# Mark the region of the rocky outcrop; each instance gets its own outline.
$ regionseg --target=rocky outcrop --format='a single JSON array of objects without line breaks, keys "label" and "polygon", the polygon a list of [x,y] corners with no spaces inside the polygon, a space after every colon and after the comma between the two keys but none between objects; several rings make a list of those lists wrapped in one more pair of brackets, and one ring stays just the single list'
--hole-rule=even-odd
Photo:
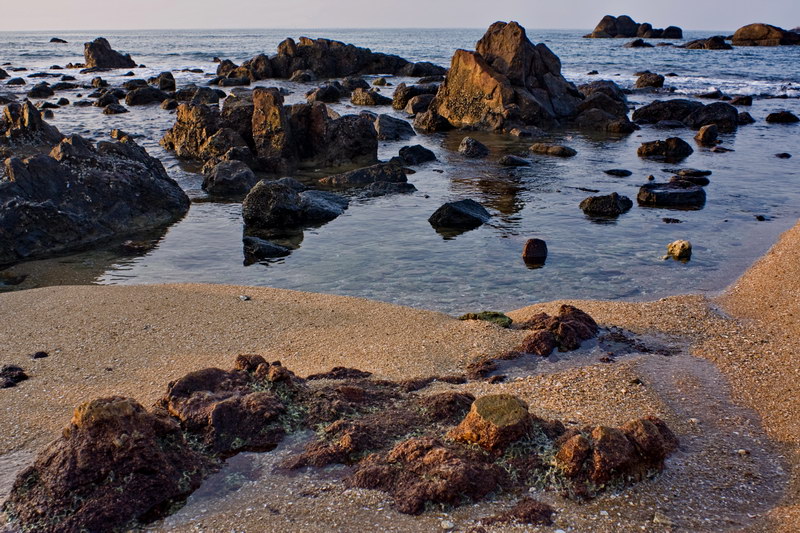
[{"label": "rocky outcrop", "polygon": [[[538,335],[540,331],[546,331],[552,334],[555,340],[555,345],[561,351],[572,351],[580,348],[582,342],[596,336],[599,329],[598,325],[591,316],[579,309],[569,305],[562,305],[557,315],[551,316],[541,312],[525,322],[518,324],[519,328],[533,330],[532,335]],[[530,344],[530,339],[526,339],[515,352],[527,353],[526,346]],[[545,353],[536,353],[543,356],[549,355],[549,350]]]},{"label": "rocky outcrop", "polygon": [[[178,184],[169,177],[161,163],[127,136],[116,142],[100,142],[96,146],[76,135],[60,141],[47,155],[41,153],[25,158],[11,156],[5,163],[5,178],[0,185],[0,264],[65,252],[107,239],[145,230],[163,227],[177,220],[188,210],[189,200]],[[42,121],[35,108],[26,103],[23,113],[6,109],[6,116],[15,116],[21,120],[6,125],[6,133],[13,139],[49,139],[61,136],[56,130]],[[11,144],[12,152],[30,147]],[[32,125],[28,131],[19,127],[19,123]]]},{"label": "rocky outcrop", "polygon": [[582,98],[577,89],[562,77],[560,60],[543,44],[534,45],[527,37],[525,30],[516,22],[497,22],[492,25],[477,44],[476,51],[457,50],[452,59],[450,70],[426,113],[418,114],[414,126],[425,131],[435,131],[452,127],[478,129],[493,131],[509,131],[514,128],[529,125],[540,127],[551,127],[574,117]]},{"label": "rocky outcrop", "polygon": [[617,17],[606,15],[601,20],[595,28],[592,33],[583,36],[586,38],[630,38],[635,37],[648,38],[683,39],[683,34],[681,29],[675,26],[670,26],[665,29],[654,29],[650,23],[637,23],[631,17],[624,15]]},{"label": "rocky outcrop", "polygon": [[381,163],[379,164],[335,175],[328,176],[319,180],[319,183],[328,187],[340,188],[361,187],[367,186],[377,182],[394,183],[404,183],[408,181],[405,173],[401,167],[394,164],[389,164]]},{"label": "rocky outcrop", "polygon": [[414,77],[419,77],[445,74],[445,69],[427,62],[412,63],[396,55],[377,53],[370,50],[330,39],[313,39],[302,37],[297,42],[289,37],[278,45],[277,55],[270,57],[260,54],[238,66],[228,60],[222,61],[217,70],[217,75],[226,78],[247,78],[252,81],[274,78],[289,79],[297,72],[308,72],[311,78],[342,78],[351,76],[375,74],[390,74]]},{"label": "rocky outcrop", "polygon": [[347,199],[337,194],[321,191],[310,191],[298,192],[286,184],[266,180],[262,180],[253,187],[244,199],[242,206],[242,215],[247,230],[277,230],[325,223],[336,218],[346,210],[349,203]]},{"label": "rocky outcrop", "polygon": [[377,160],[378,135],[371,120],[365,116],[348,115],[340,117],[328,109],[325,104],[318,102],[286,106],[280,90],[258,88],[253,91],[229,96],[225,101],[221,112],[207,105],[183,104],[178,108],[175,123],[160,142],[166,149],[175,151],[179,157],[198,159],[204,161],[222,157],[231,149],[241,150],[245,155],[234,157],[252,165],[254,169],[273,173],[291,172],[301,166],[334,167],[344,164],[371,164]]},{"label": "rocky outcrop", "polygon": [[724,36],[713,36],[708,38],[695,40],[689,42],[681,46],[682,48],[691,49],[722,50],[729,50],[733,48],[731,45],[726,42]]},{"label": "rocky outcrop", "polygon": [[793,31],[788,31],[778,27],[767,24],[760,23],[756,23],[741,27],[733,34],[732,43],[735,46],[767,46],[796,45],[800,44],[800,34]]},{"label": "rocky outcrop", "polygon": [[738,112],[734,106],[724,102],[716,102],[706,105],[693,100],[681,99],[657,100],[634,111],[632,117],[634,121],[640,124],[655,124],[668,121],[678,122],[694,129],[698,129],[709,124],[716,124],[720,131],[725,132],[735,131],[738,126]]},{"label": "rocky outcrop", "polygon": [[108,41],[104,38],[100,37],[91,42],[84,44],[85,67],[90,68],[132,68],[138,66],[128,53],[124,55],[112,49]]}]

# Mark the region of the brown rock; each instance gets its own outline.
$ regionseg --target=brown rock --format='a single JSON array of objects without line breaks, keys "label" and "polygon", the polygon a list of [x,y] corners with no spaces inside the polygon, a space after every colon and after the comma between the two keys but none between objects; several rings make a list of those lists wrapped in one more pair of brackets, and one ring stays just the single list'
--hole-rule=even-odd
[{"label": "brown rock", "polygon": [[625,474],[636,461],[636,450],[633,444],[621,430],[602,426],[597,426],[591,431],[592,451],[592,469],[590,473],[590,480],[597,485],[603,485],[615,477]]},{"label": "brown rock", "polygon": [[138,66],[128,53],[124,55],[112,49],[107,39],[100,37],[89,43],[84,44],[85,67],[90,68],[130,68]]},{"label": "brown rock", "polygon": [[513,442],[524,436],[531,426],[531,418],[525,403],[513,396],[505,394],[483,396],[473,403],[469,413],[459,425],[448,433],[449,438],[459,441],[478,445],[489,451],[497,452],[501,451]]},{"label": "brown rock", "polygon": [[545,241],[538,239],[528,239],[523,249],[522,257],[526,264],[537,265],[543,265],[546,259],[548,251]]},{"label": "brown rock", "polygon": [[577,434],[565,440],[558,450],[555,456],[555,464],[567,477],[574,478],[578,476],[581,472],[585,461],[590,457],[591,451],[591,443],[583,434]]},{"label": "brown rock", "polygon": [[538,355],[546,358],[557,346],[557,340],[555,334],[548,330],[542,329],[533,332],[525,338],[520,346],[516,348],[516,351]]},{"label": "brown rock", "polygon": [[678,446],[678,439],[662,420],[655,417],[647,417],[626,422],[621,429],[636,446],[641,456],[648,465],[654,465],[663,466],[663,462],[669,454],[676,450]]},{"label": "brown rock", "polygon": [[778,27],[761,23],[757,23],[744,26],[738,29],[733,35],[732,44],[735,46],[766,46],[795,45],[800,44],[800,34],[788,31]]},{"label": "brown rock", "polygon": [[714,146],[717,141],[719,132],[716,124],[710,124],[701,127],[695,136],[695,141],[699,144],[703,146]]},{"label": "brown rock", "polygon": [[528,497],[525,497],[509,510],[483,520],[484,523],[489,524],[514,522],[524,524],[549,526],[553,524],[552,516],[556,513],[551,506]]},{"label": "brown rock", "polygon": [[559,157],[574,157],[578,152],[569,147],[565,146],[546,143],[536,143],[528,147],[532,152],[547,155]]},{"label": "brown rock", "polygon": [[634,88],[646,88],[650,87],[655,88],[662,88],[664,84],[665,77],[661,75],[652,73],[645,73],[640,75],[635,83]]}]

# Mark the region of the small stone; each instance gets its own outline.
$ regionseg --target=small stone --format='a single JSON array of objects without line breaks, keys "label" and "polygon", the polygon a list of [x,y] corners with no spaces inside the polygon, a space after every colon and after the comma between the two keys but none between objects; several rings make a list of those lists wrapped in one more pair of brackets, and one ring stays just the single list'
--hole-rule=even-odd
[{"label": "small stone", "polygon": [[673,526],[673,521],[669,517],[659,511],[655,511],[653,518],[653,523],[668,526]]},{"label": "small stone", "polygon": [[677,240],[667,245],[667,256],[679,260],[690,260],[692,253],[692,246],[690,242],[685,240]]},{"label": "small stone", "polygon": [[783,152],[785,153],[780,153],[776,154],[776,157],[782,159],[788,159],[792,157],[791,154],[787,153]]},{"label": "small stone", "polygon": [[610,515],[609,514],[607,511],[603,510],[601,510],[599,514],[602,516],[606,517]]},{"label": "small stone", "polygon": [[451,530],[455,528],[455,524],[452,522],[448,520],[443,520],[440,522],[440,526],[442,530]]},{"label": "small stone", "polygon": [[739,449],[736,453],[740,456],[744,457],[745,456],[750,455],[751,452],[749,450],[743,449]]},{"label": "small stone", "polygon": [[250,301],[251,299],[252,298],[246,295],[240,295],[239,298],[242,301]]},{"label": "small stone", "polygon": [[544,240],[533,238],[535,239],[528,239],[524,246],[522,256],[525,263],[529,265],[540,266],[544,264],[547,257],[548,251],[546,243]]},{"label": "small stone", "polygon": [[699,419],[695,418],[691,418],[687,421],[692,424],[699,424]]},{"label": "small stone", "polygon": [[38,351],[31,355],[32,360],[33,359],[38,359],[45,358],[49,357],[49,354],[45,351]]}]

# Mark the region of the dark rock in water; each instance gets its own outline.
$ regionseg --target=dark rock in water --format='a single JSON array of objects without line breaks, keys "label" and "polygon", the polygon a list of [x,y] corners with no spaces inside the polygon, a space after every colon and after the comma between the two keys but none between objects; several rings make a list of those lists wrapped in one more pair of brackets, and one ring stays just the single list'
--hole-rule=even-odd
[{"label": "dark rock in water", "polygon": [[588,197],[579,204],[584,213],[591,216],[610,217],[615,217],[631,209],[634,203],[626,196],[621,196],[617,193],[613,193],[609,195]]},{"label": "dark rock in water", "polygon": [[766,123],[777,123],[784,124],[795,123],[800,122],[800,118],[788,111],[783,110],[778,112],[770,113],[766,118]]},{"label": "dark rock in water", "polygon": [[535,143],[528,148],[535,153],[559,157],[574,157],[578,152],[569,147],[545,143]]},{"label": "dark rock in water", "polygon": [[122,88],[128,91],[132,91],[139,88],[147,88],[148,84],[146,80],[136,78],[138,79],[134,79],[126,81],[122,84]]},{"label": "dark rock in water", "polygon": [[405,140],[417,135],[411,124],[404,120],[395,118],[389,115],[381,114],[375,119],[374,124],[378,140]]},{"label": "dark rock in water", "polygon": [[343,213],[347,208],[348,200],[342,196],[322,191],[308,191],[299,193],[286,184],[273,182],[266,180],[262,180],[252,188],[243,201],[242,214],[246,227],[254,229],[277,229],[297,227],[308,225],[324,223],[334,219]]},{"label": "dark rock in water", "polygon": [[792,157],[792,155],[784,152],[785,153],[780,153],[776,154],[776,157],[782,159],[788,159]]},{"label": "dark rock in water", "polygon": [[[223,78],[217,81],[217,85],[224,87],[230,87],[247,86],[251,84],[251,80],[246,77],[232,77],[228,78]],[[308,81],[313,81],[312,79]]]},{"label": "dark rock in water", "polygon": [[361,77],[357,76],[347,76],[341,80],[341,85],[347,94],[351,93],[357,88],[361,88],[366,90],[370,89],[369,83]]},{"label": "dark rock in water", "polygon": [[[7,138],[33,145],[37,143],[59,142],[47,155],[37,155],[25,160],[12,157],[6,160],[7,181],[0,183],[0,239],[0,264],[11,263],[25,259],[50,255],[86,246],[108,238],[164,226],[178,219],[188,210],[189,201],[182,189],[168,176],[161,163],[128,138],[118,142],[100,142],[96,147],[79,136],[73,136],[60,142],[61,134],[42,120],[35,108],[27,103],[23,106],[10,104],[3,115],[11,126],[6,132]],[[109,172],[114,174],[113,187],[109,182]]]},{"label": "dark rock in water", "polygon": [[18,476],[4,509],[28,529],[44,533],[123,530],[134,521],[148,522],[167,514],[170,506],[181,501],[199,486],[211,462],[190,447],[176,422],[161,412],[149,413],[132,398],[110,397],[86,402],[76,409],[71,421],[60,437],[41,452],[34,463]]},{"label": "dark rock in water", "polygon": [[752,96],[747,95],[745,96],[737,96],[731,99],[730,105],[739,106],[751,106],[753,102]]},{"label": "dark rock in water", "polygon": [[21,367],[14,365],[5,365],[0,368],[0,389],[14,387],[19,383],[28,379],[27,375]]},{"label": "dark rock in water", "polygon": [[380,163],[376,165],[322,178],[318,181],[323,185],[333,187],[345,188],[350,187],[362,187],[377,182],[404,183],[408,181],[405,173],[401,167],[391,164]]},{"label": "dark rock in water", "polygon": [[528,497],[524,497],[516,505],[507,511],[497,514],[481,520],[482,523],[490,525],[495,524],[513,523],[535,525],[549,526],[553,524],[553,516],[556,512],[551,506]]},{"label": "dark rock in water", "polygon": [[434,84],[407,85],[404,83],[400,83],[396,88],[393,96],[392,105],[393,108],[399,110],[406,109],[410,100],[418,96],[426,95],[435,96],[438,90],[439,86]]},{"label": "dark rock in water", "polygon": [[415,77],[420,78],[420,83],[426,83],[422,80],[426,78],[435,78],[440,80],[447,71],[445,68],[426,61],[414,63],[409,63],[402,67],[398,73],[399,76]]},{"label": "dark rock in water", "polygon": [[28,91],[27,96],[30,98],[37,98],[35,99],[47,98],[54,95],[54,91],[47,82],[42,82],[35,85]]},{"label": "dark rock in water", "polygon": [[60,38],[52,37],[49,42],[52,43],[66,44],[67,42],[67,41]]},{"label": "dark rock in water", "polygon": [[640,75],[636,81],[634,87],[637,88],[662,88],[664,84],[665,77],[661,75],[653,73],[645,73]]},{"label": "dark rock in water", "polygon": [[371,106],[388,105],[392,104],[392,99],[382,95],[376,89],[364,90],[366,89],[356,88],[351,95],[351,102],[355,105]]},{"label": "dark rock in water", "polygon": [[703,177],[711,175],[713,171],[706,170],[702,170],[691,168],[669,169],[666,168],[662,171],[672,173],[682,177]]},{"label": "dark rock in water", "polygon": [[177,109],[179,105],[178,101],[174,99],[170,98],[166,99],[167,100],[162,101],[160,107],[161,109],[169,111]]},{"label": "dark rock in water", "polygon": [[169,92],[174,92],[176,89],[176,83],[173,74],[169,71],[163,72],[158,75],[147,80],[151,85],[155,85],[159,90]]},{"label": "dark rock in water", "polygon": [[796,45],[800,44],[800,34],[792,31],[788,31],[778,27],[761,23],[756,23],[740,27],[734,34],[732,38],[732,44],[735,46],[765,46]]},{"label": "dark rock in water", "polygon": [[128,113],[130,111],[125,107],[116,103],[112,103],[108,105],[103,109],[103,114],[112,115]]},{"label": "dark rock in water", "polygon": [[160,103],[167,99],[168,95],[161,90],[153,87],[141,87],[133,90],[128,93],[125,98],[125,101],[128,106],[147,105],[149,104]]},{"label": "dark rock in water", "polygon": [[26,82],[23,78],[19,77],[9,79],[6,83],[6,85],[13,86],[25,85],[27,83]]},{"label": "dark rock in water", "polygon": [[90,68],[130,68],[138,66],[128,53],[124,55],[112,49],[107,39],[100,37],[89,43],[84,44],[85,67]]},{"label": "dark rock in water", "polygon": [[706,93],[696,94],[697,98],[708,99],[721,99],[725,96],[722,92],[717,89]]},{"label": "dark rock in water", "polygon": [[313,70],[307,69],[299,69],[295,71],[289,77],[289,81],[300,83],[309,83],[317,80],[317,76]]},{"label": "dark rock in water", "polygon": [[747,112],[740,112],[737,117],[737,125],[747,125],[755,123],[755,119]]},{"label": "dark rock in water", "polygon": [[691,113],[703,107],[702,103],[696,101],[685,99],[672,99],[667,101],[656,100],[649,104],[635,110],[632,117],[635,122],[645,124],[654,124],[662,121],[671,120],[679,121],[683,122]]},{"label": "dark rock in water", "polygon": [[385,77],[380,77],[376,79],[375,79],[372,84],[374,86],[384,86],[391,85],[387,80]]},{"label": "dark rock in water", "polygon": [[485,311],[477,313],[468,313],[459,317],[459,320],[475,320],[488,321],[504,328],[509,328],[513,321],[512,319],[503,313],[494,311]]},{"label": "dark rock in water", "polygon": [[716,125],[720,132],[732,132],[736,130],[738,126],[738,112],[735,107],[727,103],[721,102],[715,102],[708,105],[698,108],[687,115],[682,121],[695,130],[704,126],[712,124]]},{"label": "dark rock in water", "polygon": [[436,229],[471,229],[476,228],[488,221],[491,215],[486,210],[483,206],[471,199],[465,199],[459,201],[446,203],[437,209],[428,220],[431,225]]},{"label": "dark rock in water", "polygon": [[628,170],[622,169],[610,169],[603,172],[607,174],[616,177],[627,177],[632,175],[632,172]]},{"label": "dark rock in water", "polygon": [[498,164],[502,166],[518,167],[523,166],[530,166],[530,161],[518,156],[513,155],[505,155],[498,160]]},{"label": "dark rock in water", "polygon": [[650,142],[646,142],[641,145],[637,151],[639,157],[669,161],[680,161],[691,155],[694,151],[688,143],[677,137],[672,137],[663,141],[659,140]]},{"label": "dark rock in water", "polygon": [[642,186],[638,194],[637,199],[640,205],[655,207],[686,208],[700,208],[705,204],[706,194],[703,188],[688,181],[682,180],[678,180],[667,183],[649,183]]},{"label": "dark rock in water", "polygon": [[247,193],[259,180],[248,166],[244,163],[240,161],[222,161],[212,168],[204,177],[202,189],[212,195],[242,195]]},{"label": "dark rock in water", "polygon": [[404,109],[405,112],[410,115],[415,115],[427,112],[435,97],[434,95],[428,94],[422,94],[411,98]]},{"label": "dark rock in water", "polygon": [[708,38],[695,40],[689,42],[681,46],[682,48],[691,49],[722,50],[729,50],[733,48],[731,45],[726,42],[724,36],[713,36]]},{"label": "dark rock in water", "polygon": [[367,197],[377,197],[395,194],[409,194],[417,191],[416,187],[413,184],[405,182],[394,182],[378,181],[370,184],[365,187],[362,194]]},{"label": "dark rock in water", "polygon": [[627,43],[622,47],[627,48],[653,48],[653,45],[644,41],[643,39],[637,39]]},{"label": "dark rock in water", "polygon": [[459,127],[495,131],[506,131],[527,125],[542,127],[552,127],[575,116],[581,96],[575,87],[561,76],[561,61],[543,44],[534,45],[528,38],[524,29],[516,22],[497,22],[492,25],[477,44],[475,52],[456,50],[447,75],[428,111],[417,116],[414,126],[425,131],[440,131],[449,127]]},{"label": "dark rock in water", "polygon": [[631,17],[624,15],[617,17],[605,15],[590,34],[584,35],[585,38],[629,38],[633,37],[675,39],[683,39],[683,34],[681,28],[674,26],[670,26],[665,29],[654,29],[650,23],[637,23]]},{"label": "dark rock in water", "polygon": [[262,260],[287,256],[292,252],[287,247],[280,246],[263,239],[251,236],[243,236],[243,247],[245,259],[245,264],[248,265]]},{"label": "dark rock in water", "polygon": [[50,147],[63,139],[63,135],[55,128],[42,119],[40,112],[28,100],[23,103],[11,103],[4,109],[0,125],[0,137],[4,137],[10,145],[30,145],[40,147],[44,150],[49,150]]},{"label": "dark rock in water", "polygon": [[337,102],[348,92],[337,82],[325,84],[313,90],[306,94],[306,100],[310,103],[314,102],[333,103]]},{"label": "dark rock in water", "polygon": [[687,176],[677,175],[670,178],[670,182],[681,181],[687,181],[696,185],[702,186],[706,186],[710,183],[710,179],[704,176]]},{"label": "dark rock in water", "polygon": [[486,157],[489,153],[489,149],[482,143],[471,137],[464,137],[459,146],[458,151],[468,158],[481,158]]},{"label": "dark rock in water", "polygon": [[664,217],[661,221],[667,224],[675,224],[682,223],[682,221],[678,219],[668,217]]},{"label": "dark rock in water", "polygon": [[523,259],[526,264],[539,266],[544,264],[546,260],[548,252],[547,246],[544,240],[533,238],[535,239],[528,239],[524,245],[522,255]]},{"label": "dark rock in water", "polygon": [[718,139],[719,130],[716,124],[707,124],[709,125],[702,126],[695,136],[695,139],[697,143],[703,146],[711,146],[715,145]]},{"label": "dark rock in water", "polygon": [[399,155],[407,165],[418,165],[430,161],[434,161],[437,159],[434,153],[430,150],[420,145],[415,145],[411,146],[406,146],[400,149]]}]

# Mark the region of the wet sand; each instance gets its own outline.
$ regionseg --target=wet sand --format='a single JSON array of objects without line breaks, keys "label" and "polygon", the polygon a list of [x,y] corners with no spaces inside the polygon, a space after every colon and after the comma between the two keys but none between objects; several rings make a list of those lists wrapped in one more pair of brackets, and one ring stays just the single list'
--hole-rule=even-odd
[{"label": "wet sand", "polygon": [[[524,530],[607,531],[796,531],[800,525],[800,411],[796,385],[800,372],[795,348],[800,322],[799,224],[723,295],[715,299],[689,295],[642,303],[573,301],[604,326],[617,326],[680,348],[674,356],[641,353],[606,364],[590,360],[577,367],[523,377],[499,384],[472,383],[458,387],[475,393],[512,392],[529,402],[534,413],[582,424],[616,424],[651,413],[663,417],[680,436],[683,445],[659,478],[577,505],[548,492],[533,495],[558,509],[555,527]],[[476,356],[502,352],[518,343],[522,333],[476,322],[462,322],[444,315],[358,299],[261,288],[199,285],[110,287],[82,286],[44,288],[0,295],[0,361],[22,365],[32,378],[15,388],[0,391],[0,455],[35,450],[58,435],[76,404],[86,399],[113,394],[129,395],[149,406],[164,391],[167,382],[187,372],[207,366],[230,367],[234,355],[255,351],[303,375],[341,365],[372,371],[379,377],[400,378],[455,373]],[[454,510],[411,517],[394,512],[386,496],[375,491],[343,490],[338,482],[342,471],[306,472],[288,478],[270,474],[270,463],[286,451],[239,460],[254,463],[263,473],[231,493],[191,499],[182,511],[152,529],[167,531],[350,531],[356,526],[394,531],[438,530],[445,519],[463,532],[515,500],[506,498]],[[554,312],[560,301],[509,312],[517,321],[541,310]],[[28,356],[39,349],[51,354],[47,359],[31,360]],[[513,525],[486,530],[514,530]],[[457,386],[436,385],[432,391]]]}]

